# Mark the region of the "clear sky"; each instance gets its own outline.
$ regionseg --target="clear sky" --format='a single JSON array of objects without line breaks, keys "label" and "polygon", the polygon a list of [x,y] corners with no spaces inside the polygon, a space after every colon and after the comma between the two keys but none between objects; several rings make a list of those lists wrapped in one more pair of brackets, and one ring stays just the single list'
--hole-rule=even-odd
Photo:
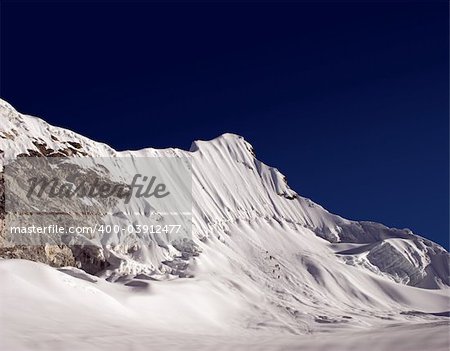
[{"label": "clear sky", "polygon": [[53,124],[66,127],[119,149],[172,146],[188,149],[193,139],[209,139],[225,132],[233,132],[244,136],[254,147],[259,159],[276,167],[286,175],[292,188],[333,212],[351,219],[379,221],[389,226],[406,227],[447,247],[449,231],[448,56],[448,2],[337,2],[231,3],[142,2],[98,1],[94,3],[17,2],[5,0],[1,5],[1,96],[22,112],[39,116]]}]

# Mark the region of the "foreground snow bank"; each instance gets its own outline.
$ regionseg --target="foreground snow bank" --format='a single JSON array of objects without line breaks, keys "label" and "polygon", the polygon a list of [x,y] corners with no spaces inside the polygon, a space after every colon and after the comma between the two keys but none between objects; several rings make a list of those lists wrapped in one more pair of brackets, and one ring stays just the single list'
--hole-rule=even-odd
[{"label": "foreground snow bank", "polygon": [[[179,279],[167,282],[160,282],[142,279],[133,281],[142,283],[127,285],[111,283],[73,268],[58,270],[42,264],[21,260],[1,260],[0,265],[0,294],[1,304],[0,319],[2,348],[9,351],[20,350],[192,350],[296,350],[300,348],[306,350],[447,350],[447,318],[424,314],[419,317],[406,313],[386,318],[348,316],[350,323],[338,323],[325,315],[320,323],[310,324],[304,333],[288,329],[289,323],[283,324],[283,313],[276,314],[275,306],[266,305],[265,297],[251,286],[227,288],[223,285],[203,279]],[[419,295],[410,297],[420,300],[431,299],[435,309],[448,307],[448,300],[442,292],[404,287],[408,289],[420,291]],[[324,333],[330,325],[336,324],[334,333]],[[252,323],[252,317],[260,321],[258,327]],[[216,282],[224,282],[219,275]],[[376,313],[368,309],[367,314]]]}]

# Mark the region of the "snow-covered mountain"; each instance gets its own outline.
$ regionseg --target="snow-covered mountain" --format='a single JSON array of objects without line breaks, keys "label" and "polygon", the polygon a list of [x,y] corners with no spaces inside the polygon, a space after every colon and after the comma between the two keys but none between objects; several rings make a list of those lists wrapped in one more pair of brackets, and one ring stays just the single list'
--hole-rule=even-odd
[{"label": "snow-covered mountain", "polygon": [[[51,342],[50,332],[64,329],[74,343],[78,336],[104,335],[117,330],[138,335],[129,343],[140,345],[135,339],[151,330],[162,334],[183,332],[182,340],[190,339],[192,335],[265,335],[281,333],[308,334],[334,330],[359,330],[365,327],[421,322],[441,323],[449,309],[449,254],[444,248],[406,229],[389,228],[379,223],[351,221],[330,213],[319,205],[290,189],[284,177],[277,169],[264,164],[256,158],[252,146],[240,136],[226,133],[211,141],[194,141],[189,151],[179,149],[118,151],[68,130],[52,126],[40,119],[20,114],[6,102],[0,101],[0,150],[3,166],[22,156],[68,156],[128,158],[161,157],[189,158],[192,172],[192,239],[179,244],[159,240],[149,243],[133,238],[106,235],[91,243],[94,249],[51,246],[36,248],[16,247],[3,239],[0,253],[3,257],[29,259],[50,264],[57,268],[22,260],[1,260],[0,269],[4,281],[0,290],[2,301],[7,301],[1,317],[12,326],[5,331],[5,339],[11,346],[26,349],[30,344],[18,342],[21,329],[33,329],[25,340],[39,340],[44,346]],[[145,201],[134,200],[132,211],[104,218],[109,223],[144,221],[132,213],[147,211]],[[90,322],[83,326],[60,328],[68,322],[67,316],[84,324],[88,315]],[[445,341],[437,339],[436,349],[445,346]],[[30,285],[38,292],[30,293]],[[420,347],[418,339],[413,346]],[[5,212],[0,219],[5,221]]]}]

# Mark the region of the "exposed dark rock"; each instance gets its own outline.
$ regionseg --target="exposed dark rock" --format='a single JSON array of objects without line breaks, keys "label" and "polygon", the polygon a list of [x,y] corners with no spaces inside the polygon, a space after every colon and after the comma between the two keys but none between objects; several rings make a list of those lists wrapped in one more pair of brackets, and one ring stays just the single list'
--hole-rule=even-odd
[{"label": "exposed dark rock", "polygon": [[44,143],[40,143],[36,141],[32,142],[43,156],[47,156],[52,153],[55,151],[52,149],[47,148],[47,145]]},{"label": "exposed dark rock", "polygon": [[41,262],[54,267],[75,266],[75,260],[70,249],[64,245],[50,245],[45,245],[34,246],[20,245],[16,245],[9,247],[0,247],[0,257],[12,259],[25,259],[37,262]]},{"label": "exposed dark rock", "polygon": [[74,266],[81,269],[90,274],[94,275],[106,269],[111,265],[107,262],[103,254],[103,250],[99,247],[87,245],[85,246],[77,245],[73,245],[75,246],[70,246],[75,260]]},{"label": "exposed dark rock", "polygon": [[81,149],[82,147],[82,145],[80,143],[71,141],[66,142],[72,146],[77,149]]},{"label": "exposed dark rock", "polygon": [[36,150],[28,149],[27,148],[28,154],[24,153],[19,154],[16,156],[17,158],[22,157],[42,157],[42,154]]}]

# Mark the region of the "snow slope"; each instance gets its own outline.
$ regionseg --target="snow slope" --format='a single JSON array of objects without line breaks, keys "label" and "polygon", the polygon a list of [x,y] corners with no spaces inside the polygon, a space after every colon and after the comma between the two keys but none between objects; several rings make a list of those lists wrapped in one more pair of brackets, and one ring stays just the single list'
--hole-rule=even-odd
[{"label": "snow slope", "polygon": [[[11,349],[107,349],[109,345],[132,345],[137,349],[151,342],[154,348],[211,349],[212,345],[236,349],[237,345],[259,349],[293,349],[300,346],[317,349],[362,349],[377,349],[377,345],[366,345],[366,338],[379,338],[388,330],[394,333],[380,344],[390,348],[401,339],[406,349],[421,349],[427,337],[439,335],[432,342],[432,350],[444,349],[449,345],[442,333],[447,329],[445,312],[450,311],[449,284],[449,254],[444,248],[407,230],[389,228],[377,223],[351,221],[332,214],[290,189],[281,173],[257,160],[250,144],[238,135],[225,134],[211,141],[195,141],[188,152],[178,149],[126,151],[119,152],[70,131],[49,125],[41,119],[20,114],[4,101],[0,105],[0,152],[4,165],[20,155],[62,155],[94,157],[188,157],[192,162],[192,241],[182,247],[166,242],[145,243],[126,238],[118,245],[110,245],[119,239],[111,235],[95,242],[109,268],[97,272],[97,278],[73,267],[57,270],[42,264],[21,260],[2,260],[0,264],[1,278],[1,323],[9,323],[2,331],[2,338]],[[133,213],[146,210],[144,202],[136,200],[124,217],[130,222],[138,220]],[[333,337],[314,337],[331,330]],[[234,335],[233,340],[227,340],[226,335]],[[111,224],[119,219],[110,217]]]},{"label": "snow slope", "polygon": [[[232,288],[227,288],[222,283],[200,279],[179,279],[163,282],[151,281],[149,286],[128,287],[88,275],[73,268],[59,271],[39,263],[17,260],[2,260],[0,264],[1,287],[0,338],[4,350],[193,350],[362,350],[448,350],[448,322],[441,318],[432,316],[398,315],[392,311],[383,313],[385,319],[372,315],[375,311],[369,307],[364,318],[356,317],[348,323],[328,321],[317,324],[318,329],[311,323],[309,332],[292,332],[285,328],[273,329],[283,322],[285,315],[279,314],[269,317],[265,313],[272,313],[276,307],[264,302],[264,296],[260,291],[242,287],[238,293]],[[417,293],[410,298],[417,300],[435,298],[437,305],[442,293],[413,290]],[[249,314],[261,321],[254,327],[244,323]],[[324,320],[333,306],[329,306],[321,311]]]}]

